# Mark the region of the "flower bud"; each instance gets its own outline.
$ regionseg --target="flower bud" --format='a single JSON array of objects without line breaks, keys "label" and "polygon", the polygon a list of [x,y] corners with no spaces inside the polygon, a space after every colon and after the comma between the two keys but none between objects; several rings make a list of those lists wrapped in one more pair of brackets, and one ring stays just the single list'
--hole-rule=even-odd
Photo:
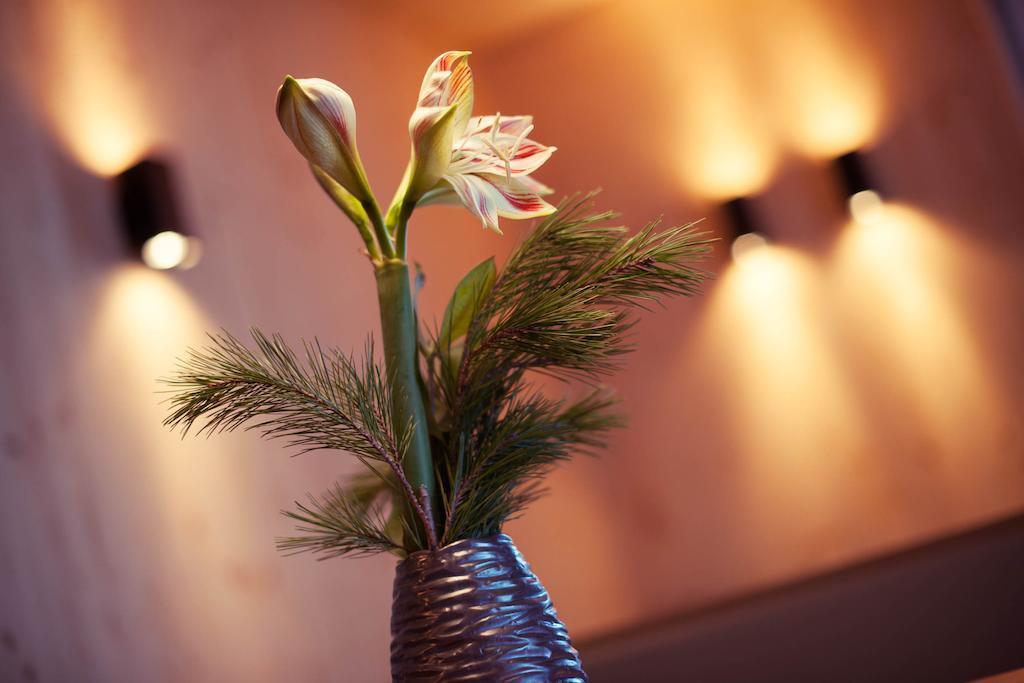
[{"label": "flower bud", "polygon": [[282,127],[297,149],[310,163],[336,182],[360,202],[370,201],[372,196],[356,146],[356,116],[354,106],[349,95],[335,84],[319,78],[297,79],[287,76],[278,92],[277,114]]}]

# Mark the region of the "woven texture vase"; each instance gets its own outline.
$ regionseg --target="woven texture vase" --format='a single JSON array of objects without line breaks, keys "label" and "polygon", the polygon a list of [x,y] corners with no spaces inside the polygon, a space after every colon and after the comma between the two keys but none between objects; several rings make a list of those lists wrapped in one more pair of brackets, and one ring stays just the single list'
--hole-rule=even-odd
[{"label": "woven texture vase", "polygon": [[564,625],[559,620],[547,593],[508,535],[500,534],[489,538],[460,540],[436,551],[415,552],[398,564],[394,586],[391,659],[393,681],[485,682],[526,681],[586,682],[587,678]]}]

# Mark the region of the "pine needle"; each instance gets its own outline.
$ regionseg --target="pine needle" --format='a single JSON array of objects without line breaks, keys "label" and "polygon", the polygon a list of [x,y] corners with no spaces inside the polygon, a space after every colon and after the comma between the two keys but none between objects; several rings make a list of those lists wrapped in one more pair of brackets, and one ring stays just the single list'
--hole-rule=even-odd
[{"label": "pine needle", "polygon": [[385,506],[377,495],[368,497],[358,488],[346,490],[337,484],[320,497],[310,496],[308,505],[296,502],[296,511],[284,511],[283,514],[299,523],[295,529],[303,535],[278,539],[277,548],[286,554],[309,552],[321,555],[320,559],[328,559],[344,555],[357,557],[389,551],[403,557],[406,553],[389,532]]},{"label": "pine needle", "polygon": [[[190,350],[174,375],[162,381],[169,389],[171,411],[164,424],[187,433],[198,426],[197,432],[210,434],[238,429],[257,430],[266,438],[281,438],[301,453],[317,450],[336,450],[348,452],[365,464],[423,519],[423,508],[400,467],[406,445],[395,436],[410,430],[396,430],[391,418],[389,386],[374,359],[373,344],[368,342],[361,368],[352,358],[337,351],[323,349],[318,342],[304,343],[305,363],[301,362],[279,335],[269,336],[255,329],[251,332],[257,349],[253,351],[229,334],[210,335],[212,344],[201,350]],[[345,516],[357,508],[346,507],[342,495],[335,491],[324,505],[300,506],[304,521],[334,522],[336,534],[350,527],[353,543],[367,530]],[[419,535],[412,530],[406,539],[412,549],[419,547]],[[383,472],[373,464],[380,463],[386,468]]]},{"label": "pine needle", "polygon": [[440,471],[447,515],[443,542],[495,533],[540,493],[539,481],[552,465],[571,456],[573,451],[599,448],[607,432],[622,422],[613,412],[614,401],[605,393],[596,392],[575,403],[552,402],[536,393],[527,377],[531,370],[565,380],[580,379],[592,384],[618,367],[623,355],[632,350],[627,334],[634,323],[631,310],[647,308],[664,296],[697,294],[709,274],[694,265],[709,253],[711,240],[691,225],[659,231],[655,222],[633,235],[624,227],[606,225],[615,215],[590,209],[593,193],[564,200],[556,213],[543,220],[513,253],[491,288],[482,294],[457,354],[446,354],[437,337],[427,358],[428,393],[438,403],[435,436],[443,445],[434,459],[446,464]]},{"label": "pine needle", "polygon": [[[710,239],[691,225],[658,231],[656,222],[631,235],[626,228],[606,225],[615,215],[591,210],[591,194],[567,199],[512,254],[501,273],[485,262],[466,277],[450,304],[442,331],[421,336],[420,350],[434,464],[442,507],[433,511],[442,530],[441,543],[495,534],[543,491],[542,480],[552,467],[579,452],[594,452],[604,446],[608,431],[622,425],[614,396],[597,388],[576,401],[556,401],[542,395],[529,380],[530,372],[593,384],[618,367],[624,354],[632,350],[628,337],[636,310],[645,310],[665,296],[696,294],[709,275],[695,266],[710,250]],[[369,342],[362,362],[314,342],[303,344],[303,360],[279,337],[253,330],[254,350],[225,333],[211,336],[211,345],[189,353],[166,383],[171,394],[167,426],[207,434],[245,428],[285,441],[300,452],[324,449],[346,451],[368,466],[370,470],[283,514],[297,522],[299,535],[278,540],[279,549],[288,553],[308,551],[325,558],[391,552],[401,555],[427,546],[427,539],[407,522],[412,509],[425,529],[434,529],[433,521],[400,466],[407,446],[394,435],[411,433],[392,424],[390,385],[375,362]]]}]

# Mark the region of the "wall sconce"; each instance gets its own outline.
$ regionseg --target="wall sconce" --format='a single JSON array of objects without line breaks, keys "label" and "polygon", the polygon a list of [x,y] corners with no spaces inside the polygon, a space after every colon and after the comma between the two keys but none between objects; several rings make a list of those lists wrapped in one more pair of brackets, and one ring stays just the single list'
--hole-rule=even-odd
[{"label": "wall sconce", "polygon": [[869,224],[878,220],[883,212],[884,204],[882,197],[873,186],[865,169],[862,156],[857,151],[851,151],[835,159],[835,165],[842,182],[850,215],[857,222],[861,224]]},{"label": "wall sconce", "polygon": [[738,197],[724,203],[723,207],[731,222],[733,229],[733,239],[730,250],[734,261],[738,261],[742,259],[748,254],[767,245],[769,240],[762,232],[757,231],[753,218],[753,212],[750,199],[746,197]]},{"label": "wall sconce", "polygon": [[190,268],[198,262],[200,251],[199,241],[191,236],[178,208],[170,167],[165,162],[154,159],[146,159],[127,169],[115,178],[123,229],[129,244],[147,266],[155,269]]}]

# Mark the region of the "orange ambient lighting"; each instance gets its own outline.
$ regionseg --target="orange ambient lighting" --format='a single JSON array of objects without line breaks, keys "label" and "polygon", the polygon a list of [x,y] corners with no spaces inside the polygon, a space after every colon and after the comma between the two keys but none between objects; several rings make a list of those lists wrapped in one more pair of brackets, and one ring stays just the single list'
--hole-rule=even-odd
[{"label": "orange ambient lighting", "polygon": [[[735,35],[736,9],[725,3],[691,3],[681,8],[677,3],[655,2],[646,7],[645,30],[664,35],[665,52],[659,56],[659,69],[663,69],[664,86],[674,102],[678,125],[667,149],[675,154],[673,162],[679,170],[681,183],[695,195],[713,201],[756,194],[766,186],[777,162],[778,150],[770,125],[761,112],[760,95],[752,85],[745,44]],[[689,54],[700,55],[699,59],[680,59],[677,46],[681,43]],[[636,3],[636,12],[642,12],[641,3]]]},{"label": "orange ambient lighting", "polygon": [[724,407],[745,466],[744,479],[751,484],[751,496],[768,497],[755,503],[760,509],[770,509],[783,515],[812,514],[823,518],[835,503],[834,495],[844,484],[843,477],[850,458],[861,447],[864,431],[861,415],[833,349],[823,288],[824,274],[811,259],[791,249],[769,244],[748,252],[726,271],[711,293],[709,315],[700,333],[702,348],[730,386],[728,403]]},{"label": "orange ambient lighting", "polygon": [[[891,375],[906,394],[901,406],[927,425],[937,449],[964,452],[980,458],[982,453],[1000,452],[996,435],[1004,421],[1004,403],[973,335],[967,309],[953,298],[958,278],[954,269],[962,266],[969,253],[963,246],[954,244],[939,224],[925,214],[904,204],[889,202],[884,213],[869,223],[851,222],[844,231],[835,256],[836,299],[850,324],[846,336],[860,346],[880,371]],[[972,266],[981,273],[992,268],[980,261]]]},{"label": "orange ambient lighting", "polygon": [[233,435],[213,440],[181,436],[161,425],[169,407],[156,379],[167,375],[188,347],[204,343],[205,330],[217,327],[177,282],[140,265],[126,264],[111,270],[99,289],[90,331],[76,348],[79,377],[89,399],[80,402],[96,446],[74,450],[77,458],[88,458],[88,469],[112,495],[100,497],[91,513],[98,516],[105,530],[131,549],[131,559],[146,575],[148,593],[155,605],[150,618],[171,647],[194,652],[200,645],[230,648],[241,643],[257,654],[228,665],[230,679],[287,679],[267,650],[270,629],[259,616],[270,610],[287,622],[293,612],[270,597],[275,575],[261,564],[275,555],[265,536],[272,518],[250,488],[258,481],[274,481],[274,467],[295,468],[286,458],[243,458],[264,447],[253,435]]},{"label": "orange ambient lighting", "polygon": [[851,33],[840,25],[843,20],[835,8],[828,8],[813,0],[789,0],[784,3],[765,4],[761,11],[770,12],[771,31],[761,31],[754,38],[764,42],[761,52],[769,67],[776,118],[788,139],[804,154],[817,158],[831,158],[863,146],[875,138],[881,121],[882,105],[877,73],[869,62],[863,47],[847,37]]},{"label": "orange ambient lighting", "polygon": [[41,93],[53,128],[72,154],[83,166],[100,175],[112,175],[134,162],[153,142],[149,113],[145,105],[146,93],[140,86],[141,78],[118,27],[118,17],[113,5],[94,2],[42,3],[39,8],[47,27],[48,44],[39,52],[43,57],[47,89]]}]

